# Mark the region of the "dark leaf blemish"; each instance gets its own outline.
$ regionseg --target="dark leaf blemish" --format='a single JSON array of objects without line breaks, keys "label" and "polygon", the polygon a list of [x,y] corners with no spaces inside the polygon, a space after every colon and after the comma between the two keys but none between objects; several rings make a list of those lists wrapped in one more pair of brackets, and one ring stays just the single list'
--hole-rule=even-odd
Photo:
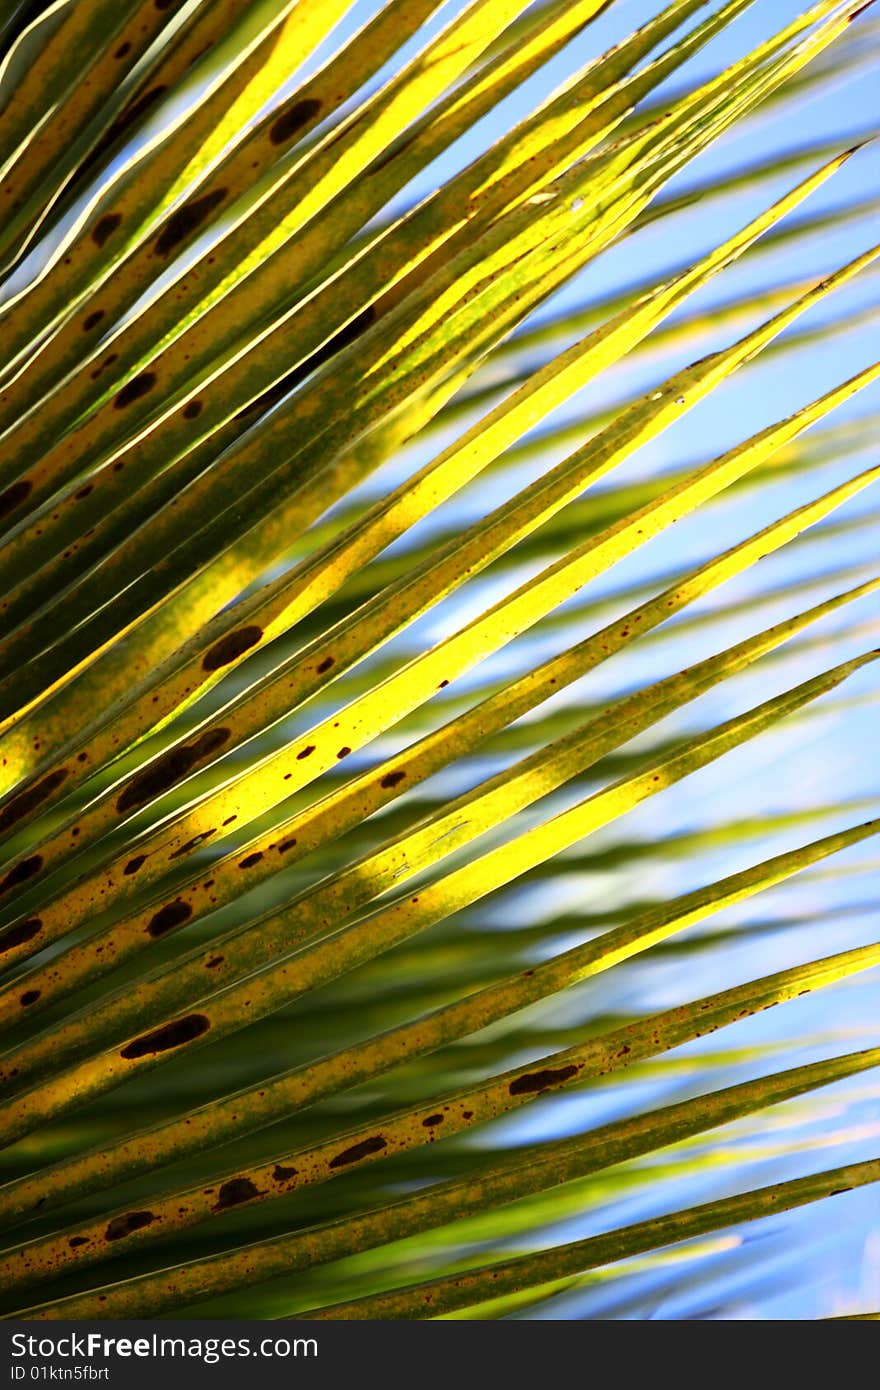
[{"label": "dark leaf blemish", "polygon": [[222,1184],[219,1190],[217,1202],[214,1209],[219,1211],[248,1201],[259,1195],[259,1190],[251,1180],[245,1177],[237,1177]]},{"label": "dark leaf blemish", "polygon": [[68,776],[68,769],[60,768],[49,774],[35,785],[21,792],[10,801],[0,813],[0,831],[5,831],[36,808],[60,786],[64,783]]},{"label": "dark leaf blemish", "polygon": [[337,759],[341,759],[347,756],[351,753],[352,749],[348,746],[343,746],[337,753]]},{"label": "dark leaf blemish", "polygon": [[195,836],[170,855],[170,859],[174,860],[190,853],[216,833],[216,828],[209,828]]},{"label": "dark leaf blemish", "polygon": [[335,663],[335,658],[332,656],[328,656],[320,662],[316,668],[317,672],[321,674],[331,669]]},{"label": "dark leaf blemish", "polygon": [[20,997],[20,1002],[23,1007],[27,1007],[35,1003],[40,997],[42,991],[32,989],[24,992]]},{"label": "dark leaf blemish", "polygon": [[224,958],[221,954],[213,957],[206,962],[206,968],[211,969],[215,969],[223,962]]},{"label": "dark leaf blemish", "polygon": [[43,860],[41,855],[35,855],[21,861],[10,869],[0,885],[0,895],[10,888],[16,886],[34,876],[42,866]]},{"label": "dark leaf blemish", "polygon": [[392,788],[399,784],[406,776],[406,771],[393,771],[388,773],[381,779],[380,786],[383,788]]},{"label": "dark leaf blemish", "polygon": [[200,197],[187,202],[171,215],[156,240],[154,250],[157,255],[166,258],[186,239],[198,229],[214,209],[226,199],[228,190],[224,188],[207,193]]},{"label": "dark leaf blemish", "polygon": [[121,113],[119,117],[107,133],[106,137],[96,149],[93,154],[93,159],[105,150],[119,134],[130,126],[151,108],[167,90],[167,85],[157,85],[131,103],[129,107]]},{"label": "dark leaf blemish", "polygon": [[387,1140],[381,1135],[376,1135],[362,1141],[339,1153],[330,1161],[329,1166],[335,1168],[348,1165],[372,1154],[384,1150],[387,1146]]},{"label": "dark leaf blemish", "polygon": [[370,306],[359,314],[305,361],[294,368],[237,414],[234,418],[239,421],[260,414],[281,400],[292,390],[321,366],[354,341],[374,322],[376,315],[375,307]]},{"label": "dark leaf blemish", "polygon": [[105,310],[96,310],[87,316],[83,323],[83,331],[88,332],[95,328],[105,316]]},{"label": "dark leaf blemish", "polygon": [[89,1238],[81,1236],[74,1236],[68,1239],[68,1244],[70,1248],[76,1248],[89,1243]]},{"label": "dark leaf blemish", "polygon": [[3,518],[16,509],[28,496],[32,490],[32,483],[28,480],[19,480],[0,494],[0,518]]},{"label": "dark leaf blemish", "polygon": [[123,386],[114,400],[114,408],[118,410],[123,409],[140,399],[150,392],[156,384],[157,378],[156,373],[148,371],[139,374]]},{"label": "dark leaf blemish", "polygon": [[247,869],[257,864],[263,859],[264,855],[262,851],[254,851],[239,862],[239,868]]},{"label": "dark leaf blemish", "polygon": [[155,797],[168,790],[189,773],[197,764],[222,748],[230,736],[229,728],[219,727],[207,730],[191,743],[170,749],[130,782],[117,799],[116,808],[119,813],[140,807]]},{"label": "dark leaf blemish", "polygon": [[203,403],[199,400],[194,400],[187,403],[182,412],[184,419],[191,420],[197,418],[203,410]]},{"label": "dark leaf blemish", "polygon": [[431,1128],[443,1123],[444,1116],[440,1113],[436,1113],[425,1118],[422,1122],[423,1126]]},{"label": "dark leaf blemish", "polygon": [[205,1015],[191,1014],[163,1025],[135,1039],[120,1051],[120,1056],[128,1061],[173,1049],[195,1040],[210,1029],[210,1021]]},{"label": "dark leaf blemish", "polygon": [[146,860],[147,855],[139,855],[130,860],[126,865],[123,872],[125,876],[129,876],[137,872]]},{"label": "dark leaf blemish", "polygon": [[524,1074],[512,1081],[509,1086],[509,1094],[514,1095],[536,1093],[555,1085],[561,1084],[575,1076],[580,1068],[575,1064],[569,1064],[557,1069],[546,1069]]},{"label": "dark leaf blemish", "polygon": [[106,1228],[105,1237],[106,1241],[113,1241],[129,1235],[136,1231],[148,1226],[156,1219],[153,1213],[148,1211],[133,1211],[113,1218]]},{"label": "dark leaf blemish", "polygon": [[92,230],[92,239],[99,248],[103,247],[109,238],[119,227],[123,220],[120,213],[107,213],[99,219]]},{"label": "dark leaf blemish", "polygon": [[255,624],[240,629],[218,640],[208,651],[203,660],[202,669],[209,672],[217,670],[231,662],[258,643],[263,634],[263,629]]},{"label": "dark leaf blemish", "polygon": [[275,1181],[281,1183],[289,1180],[298,1174],[298,1169],[294,1167],[285,1166],[279,1163],[274,1166],[272,1176]]},{"label": "dark leaf blemish", "polygon": [[151,919],[147,927],[147,931],[152,937],[157,938],[165,934],[189,919],[192,914],[192,906],[178,899],[161,907]]},{"label": "dark leaf blemish", "polygon": [[0,935],[0,954],[26,943],[36,937],[42,929],[42,920],[35,917],[10,927]]},{"label": "dark leaf blemish", "polygon": [[297,760],[302,760],[310,756],[315,750],[315,745],[307,745],[301,750],[296,755]]},{"label": "dark leaf blemish", "polygon": [[322,104],[318,99],[306,98],[295,103],[288,111],[284,113],[275,121],[270,130],[269,137],[272,144],[277,145],[284,143],[290,139],[320,112]]},{"label": "dark leaf blemish", "polygon": [[297,845],[297,839],[293,837],[279,843],[278,848],[279,853],[285,853]]}]

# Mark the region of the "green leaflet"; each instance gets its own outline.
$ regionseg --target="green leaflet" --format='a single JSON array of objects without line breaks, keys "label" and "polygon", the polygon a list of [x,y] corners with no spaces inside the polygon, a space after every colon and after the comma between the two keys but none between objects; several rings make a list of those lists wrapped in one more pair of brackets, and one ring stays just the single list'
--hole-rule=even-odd
[{"label": "green leaflet", "polygon": [[[217,479],[217,483],[222,481],[225,485],[225,480],[221,480],[220,475],[218,475]],[[273,491],[272,492],[272,496],[277,496],[277,492]],[[243,460],[239,460],[239,463],[242,463]],[[190,600],[192,600],[192,595],[190,595]],[[195,498],[193,498],[193,502],[195,502]],[[687,103],[685,103],[685,106],[687,106]],[[690,40],[687,41],[690,42]],[[210,502],[209,505],[210,507]]]},{"label": "green leaflet", "polygon": [[[0,116],[0,137],[9,135],[24,123],[25,136],[0,176],[0,197],[4,211],[4,224],[0,239],[0,257],[8,257],[11,246],[19,250],[31,240],[76,169],[83,150],[81,132],[119,103],[116,93],[127,72],[131,71],[184,2],[179,0],[158,7],[153,0],[131,0],[126,4],[76,4],[69,22],[62,25],[54,37],[59,49],[54,71],[49,66],[52,43],[45,49]],[[39,118],[28,128],[29,106],[34,100],[42,110]],[[72,35],[67,31],[82,25],[91,9],[88,25]],[[46,94],[50,91],[55,99],[46,110]],[[73,82],[65,93],[63,84]]]},{"label": "green leaflet", "polygon": [[[599,938],[553,957],[525,973],[517,973],[384,1034],[191,1112],[186,1118],[144,1130],[110,1147],[106,1146],[0,1188],[0,1213],[11,1222],[25,1220],[47,1204],[57,1205],[142,1171],[272,1123],[286,1114],[482,1028],[681,931],[708,916],[780,882],[824,858],[877,833],[876,820],[783,854],[647,912]],[[871,968],[880,958],[880,948],[872,947],[785,971],[761,981],[717,994],[691,1010],[674,1009],[612,1033],[597,1042],[597,1071],[650,1056],[659,1034],[668,1049],[682,1044],[709,1022],[718,1026],[846,976],[853,969]]]},{"label": "green leaflet", "polygon": [[[126,1251],[158,1236],[210,1220],[225,1211],[223,1193],[244,1192],[246,1202],[267,1202],[305,1185],[328,1181],[356,1163],[369,1163],[486,1122],[549,1093],[592,1078],[604,1047],[607,1067],[608,1037],[535,1060],[524,1071],[521,1065],[482,1084],[430,1099],[415,1108],[395,1113],[359,1129],[347,1131],[318,1146],[289,1153],[243,1171],[239,1168],[216,1177],[207,1191],[202,1185],[172,1193],[151,1206],[152,1220],[126,1238]],[[526,1189],[535,1191],[535,1166],[545,1180],[549,1170],[557,1183],[565,1180],[569,1155],[576,1161],[578,1174],[599,1155],[604,1167],[631,1157],[647,1142],[655,1149],[730,1119],[880,1064],[880,1047],[784,1072],[630,1120],[611,1124],[567,1143],[551,1145],[552,1162],[543,1145],[518,1158],[512,1169]],[[107,1216],[96,1223],[77,1223],[58,1234],[11,1251],[5,1265],[0,1259],[0,1284],[11,1282],[16,1289],[67,1267],[73,1239],[77,1262],[89,1266],[115,1252],[104,1236],[110,1227]],[[108,1217],[114,1229],[124,1227],[127,1214],[123,1208]],[[503,1188],[505,1173],[491,1197],[510,1200],[510,1188]],[[626,1065],[631,1065],[629,1052],[622,1054]],[[695,1005],[684,1011],[695,1016]]]},{"label": "green leaflet", "polygon": [[[414,829],[341,872],[333,889],[346,914],[471,842],[584,771],[619,746],[845,604],[877,591],[877,578],[604,709],[566,735],[440,809]],[[272,870],[339,838],[391,797],[385,795],[404,782],[410,787],[462,755],[493,728],[484,706],[423,741],[422,746],[379,766],[211,868],[211,879],[178,886],[170,901],[153,900],[125,922],[119,922],[0,990],[0,1026],[8,1029],[29,1018],[193,918],[246,890]],[[244,975],[277,952],[287,936],[287,916],[282,913],[230,933],[175,965],[164,977],[155,975],[144,989],[125,989],[0,1061],[0,1077],[14,1077],[17,1089],[53,1062],[58,1065],[98,1042],[108,1041],[151,1016],[186,1006],[209,978],[216,989]],[[554,676],[545,671],[494,702],[499,724],[523,712],[520,690],[525,686],[534,704],[571,682],[608,653],[602,633],[563,663],[553,662]],[[297,944],[322,931],[300,927]],[[42,929],[51,931],[51,914],[43,914]],[[35,932],[30,948],[45,938]]]},{"label": "green leaflet", "polygon": [[[34,338],[80,301],[98,272],[115,263],[148,230],[161,212],[161,202],[219,125],[225,112],[256,84],[258,105],[266,93],[260,89],[259,76],[285,33],[284,26],[295,4],[310,9],[321,27],[343,8],[343,0],[332,0],[321,21],[321,0],[284,0],[264,23],[254,14],[245,14],[236,30],[241,44],[230,44],[231,61],[211,76],[198,104],[189,113],[180,113],[157,144],[148,144],[104,184],[39,277],[2,308],[3,339],[6,369],[10,370],[29,349]],[[213,69],[210,52],[203,60],[209,74]]]},{"label": "green leaflet", "polygon": [[[379,161],[369,179],[358,180],[272,258],[267,259],[149,363],[153,386],[143,399],[130,401],[120,418],[115,389],[104,395],[104,407],[64,438],[57,437],[77,414],[76,404],[93,395],[92,373],[106,360],[114,362],[110,385],[119,385],[155,341],[157,307],[101,347],[57,397],[45,402],[6,439],[10,456],[27,460],[28,506],[87,461],[92,471],[88,507],[76,488],[67,495],[62,513],[72,537],[87,528],[88,513],[102,497],[105,505],[129,490],[130,469],[123,479],[116,465],[136,462],[139,476],[184,453],[279,379],[279,361],[287,361],[287,375],[329,339],[328,324],[336,324],[345,339],[353,304],[366,316],[371,301],[395,279],[407,286],[415,268],[421,274],[430,251],[464,229],[469,244],[517,193],[539,185],[558,164],[589,147],[639,93],[650,88],[699,44],[695,35],[600,103],[595,116],[590,113],[608,81],[623,72],[656,42],[655,30],[671,28],[694,1],[676,0],[671,21],[650,26],[601,63],[589,65],[574,94],[564,92],[489,153],[347,267],[348,275],[330,277],[325,293],[311,297],[299,312],[278,313],[292,289],[320,269],[335,242],[360,226],[424,162],[467,128],[535,57],[522,53],[512,73],[507,63],[488,84],[479,73],[439,116],[432,113],[420,142],[417,131],[390,162]],[[232,266],[253,237],[249,218],[236,245],[211,248],[213,265],[192,278],[191,290],[201,293],[225,261]],[[39,518],[40,540],[32,564],[51,546],[57,552],[66,542],[49,515]],[[303,216],[295,191],[312,188],[311,166],[320,150],[304,159],[302,175],[282,191]],[[135,458],[113,456],[145,421],[154,425],[150,440],[136,443]],[[163,298],[171,323],[180,321],[180,281]],[[140,548],[169,544],[153,523]],[[186,515],[198,514],[198,491],[187,498]],[[196,411],[192,404],[196,382],[207,372]],[[19,540],[31,553],[35,537],[31,526]],[[335,137],[328,158],[335,172],[339,163]],[[697,32],[709,37],[719,24],[712,20]],[[161,391],[163,414],[157,419],[153,400]],[[298,357],[290,362],[290,342],[298,344]],[[49,441],[48,453],[34,466],[33,461]],[[275,206],[270,199],[257,230]],[[96,473],[93,466],[105,456],[106,464]],[[733,0],[731,14],[746,1]],[[214,383],[222,370],[222,392]],[[21,573],[14,561],[7,574]]]},{"label": "green leaflet", "polygon": [[[130,857],[75,885],[40,914],[40,926],[26,950],[47,943],[114,897],[127,897],[197,848],[210,827],[212,839],[222,838],[223,821],[248,819],[337,763],[340,749],[360,746],[399,717],[433,695],[439,687],[507,641],[675,518],[750,469],[877,373],[872,370],[695,473],[626,520],[580,546],[470,624],[400,670],[308,735],[300,747],[283,749],[214,793],[176,821],[170,836],[164,828],[137,843],[137,869],[126,872]],[[409,575],[303,653],[291,664],[301,686],[292,685],[290,665],[212,722],[185,745],[196,763],[256,732],[319,686],[326,671],[344,668],[375,645],[377,629],[386,638],[444,593],[532,528],[669,420],[680,414],[683,398],[691,404],[828,287],[823,286],[727,350],[675,376],[662,391],[638,403],[602,435],[481,523],[420,574]],[[46,869],[161,789],[178,763],[173,753],[164,755],[123,787],[118,787],[39,848]],[[27,723],[15,727],[4,743],[8,759],[12,736],[25,748]],[[50,776],[41,784],[48,799],[58,786]],[[313,605],[316,596],[305,587],[303,601]],[[16,883],[14,868],[8,872],[7,889]]]},{"label": "green leaflet", "polygon": [[[343,974],[431,924],[484,897],[669,785],[691,774],[828,691],[880,655],[873,652],[840,665],[682,745],[657,765],[594,794],[582,803],[506,843],[407,898],[403,898],[297,952],[295,944],[343,919],[351,896],[350,878],[360,879],[366,869],[363,862],[297,900],[294,910],[269,923],[276,931],[259,942],[274,964],[218,993],[191,1001],[191,1013],[166,1019],[111,1049],[0,1105],[0,1132],[8,1144],[46,1120],[136,1075],[265,1017],[292,999]],[[407,871],[406,852],[379,851],[388,885]],[[139,1011],[141,1026],[153,1021],[142,1006]]]},{"label": "green leaflet", "polygon": [[[274,517],[274,524],[271,529],[266,527],[261,528],[261,543],[264,547],[263,558],[267,560],[272,548],[279,543],[271,537],[279,537],[289,525],[288,515],[275,504]],[[160,648],[167,648],[170,639],[171,623],[170,607],[164,605],[161,611],[161,632],[157,636]],[[191,588],[186,588],[181,595],[181,602],[186,598],[185,612],[188,626],[195,620],[199,607],[192,608],[194,595]],[[101,680],[107,680],[107,660],[113,660],[113,653],[108,653],[107,659],[99,663],[85,679],[88,690],[88,680],[100,672]],[[232,555],[228,552],[229,568],[224,570],[224,581],[227,585],[231,575],[239,572],[232,560]],[[127,648],[127,685],[131,688],[132,664],[131,648]],[[150,656],[154,667],[158,654],[155,648],[147,648],[142,656]],[[214,581],[210,574],[207,577],[207,594],[214,594]],[[43,734],[46,734],[47,718],[47,710],[43,710],[42,715]],[[277,492],[266,492],[267,503],[271,496],[277,501]],[[64,721],[64,728],[70,728],[70,712]],[[252,557],[247,564],[256,564],[256,557]],[[216,598],[209,598],[210,607],[214,605]],[[36,669],[32,674],[32,680],[36,680]],[[150,705],[154,706],[154,701],[150,697]],[[206,543],[210,541],[210,537],[206,537]],[[327,489],[323,488],[324,496]],[[247,550],[242,550],[244,556]]]},{"label": "green leaflet", "polygon": [[[360,87],[395,50],[396,46],[436,5],[436,0],[393,0],[322,69],[232,144],[232,148],[191,183],[188,193],[158,220],[151,236],[135,245],[117,265],[97,276],[82,311],[65,321],[29,358],[26,368],[0,388],[0,427],[6,432],[37,403],[48,409],[47,393],[62,386],[71,403],[71,414],[54,417],[71,424],[94,399],[93,371],[105,364],[107,352],[88,351],[83,364],[83,341],[91,344],[100,327],[102,334],[150,288],[158,269],[189,247],[207,218],[222,208],[229,214],[238,198],[246,195],[283,155],[303,137],[332,106],[331,88],[341,88],[334,96]],[[166,90],[174,84],[175,74],[160,68],[155,84]],[[175,282],[175,295],[169,296],[177,312],[179,295],[188,283],[185,276]],[[186,65],[186,49],[176,43],[169,57]],[[242,8],[242,0],[227,0],[226,8]],[[150,324],[156,320],[155,300],[149,311]],[[214,4],[211,13],[224,7]],[[198,39],[204,26],[193,36]]]},{"label": "green leaflet", "polygon": [[[86,1293],[26,1310],[20,1317],[85,1317],[149,1315],[234,1286],[245,1267],[252,1282],[340,1256],[350,1250],[392,1240],[524,1195],[660,1147],[749,1112],[751,1107],[801,1093],[805,1085],[828,1082],[877,1063],[878,1049],[749,1083],[569,1140],[544,1145],[466,1181],[435,1186],[430,1192],[358,1217],[345,1229],[342,1223],[317,1228],[113,1285],[105,1294]],[[659,1244],[783,1207],[777,1192],[793,1206],[794,1193],[807,1200],[880,1178],[880,1160],[756,1192],[651,1222],[540,1255],[527,1256],[501,1267],[504,1286],[488,1282],[499,1266],[491,1266],[485,1285],[496,1295],[517,1284],[527,1269],[535,1284],[551,1276],[544,1271],[557,1260],[563,1270],[588,1268],[589,1257],[624,1258],[629,1251],[652,1247],[637,1243],[649,1232]],[[425,1308],[424,1292],[430,1292],[430,1312],[435,1315],[478,1299],[482,1270],[390,1294],[357,1301],[363,1316],[406,1316],[407,1309]],[[352,1307],[310,1311],[309,1316],[359,1316]]]},{"label": "green leaflet", "polygon": [[[35,1316],[248,1315],[504,1316],[625,1273],[712,1278],[733,1221],[875,1179],[876,1161],[679,1213],[661,1183],[757,1185],[756,1164],[852,1141],[876,1087],[869,981],[683,1052],[682,1045],[803,993],[853,979],[880,959],[863,940],[878,803],[866,764],[856,782],[815,743],[822,790],[801,795],[771,765],[792,741],[869,728],[876,695],[876,596],[873,403],[854,416],[855,395],[880,380],[880,364],[852,366],[801,408],[801,381],[834,352],[870,344],[877,247],[826,273],[825,235],[869,224],[876,200],[857,191],[804,216],[784,217],[842,163],[833,111],[822,139],[782,150],[796,104],[865,69],[876,33],[857,0],[821,0],[746,54],[751,0],[657,0],[653,18],[604,54],[587,30],[605,0],[465,0],[451,25],[435,0],[377,0],[363,29],[295,73],[348,7],[345,0],[121,0],[57,0],[8,52],[22,18],[14,1],[0,33],[0,188],[12,211],[0,232],[0,508],[5,542],[0,560],[0,1027],[9,1030],[0,1064],[0,1216],[27,1226],[0,1251],[1,1315],[47,1296]],[[808,160],[807,178],[738,232],[706,230],[707,252],[670,270],[678,229],[727,191],[749,195]],[[627,1104],[601,1129],[511,1151],[508,1124],[547,1138],[543,1119],[593,1102],[549,1093],[610,1077]],[[559,1220],[655,1186],[662,1219],[557,1250]],[[776,1060],[844,1006],[854,1051],[803,1067]],[[691,159],[740,128],[756,134],[760,156],[688,182]],[[742,403],[774,377],[793,398],[757,433],[737,421]],[[493,109],[534,75],[540,104],[490,147]],[[742,366],[715,414],[719,438],[699,442],[700,419],[663,433]],[[701,978],[658,1015],[630,1002],[681,972]],[[80,23],[93,31],[61,85],[38,85]],[[598,294],[563,314],[547,301],[587,264]],[[615,289],[615,241],[640,233],[637,283]],[[731,752],[710,782],[737,789],[736,805],[703,809],[704,778],[682,780]],[[735,981],[752,948],[771,951],[773,976]],[[754,253],[735,292],[708,279]],[[812,1092],[848,1077],[842,1105]],[[768,251],[803,257],[776,276]],[[573,77],[547,97],[556,60]],[[745,1063],[745,1086],[713,1079]],[[764,907],[736,906],[779,884]],[[546,1110],[510,1113],[544,1094]],[[730,1137],[718,1126],[758,1116]]]},{"label": "green leaflet", "polygon": [[[593,1268],[741,1222],[756,1220],[880,1180],[880,1160],[872,1160],[781,1183],[632,1226],[571,1245],[400,1290],[332,1308],[312,1310],[300,1316],[311,1318],[355,1318],[359,1319],[437,1317],[482,1300],[549,1282],[567,1274]],[[74,1299],[65,1306],[75,1306]]]}]

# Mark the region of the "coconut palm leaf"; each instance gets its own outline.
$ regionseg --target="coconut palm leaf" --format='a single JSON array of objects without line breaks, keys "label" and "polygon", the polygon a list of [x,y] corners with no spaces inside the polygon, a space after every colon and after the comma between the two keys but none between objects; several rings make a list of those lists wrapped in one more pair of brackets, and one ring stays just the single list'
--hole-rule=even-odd
[{"label": "coconut palm leaf", "polygon": [[[821,0],[790,18],[757,0],[672,0],[632,28],[619,0],[350,4],[64,0],[14,7],[0,25],[0,780],[0,1108],[2,1315],[55,1318],[241,1315],[371,1318],[540,1316],[543,1305],[593,1316],[599,1289],[636,1308],[657,1279],[695,1300],[717,1280],[744,1224],[803,1207],[803,1231],[831,1198],[877,1181],[876,1135],[858,1120],[876,1101],[873,898],[856,886],[871,869],[878,789],[817,753],[817,728],[863,729],[876,699],[875,359],[876,193],[852,177],[871,162],[871,125],[790,139],[782,119],[860,79],[877,26],[860,0]],[[765,791],[791,747],[813,749],[803,796],[776,803]],[[766,385],[782,373],[797,386],[783,405]],[[751,1246],[751,1279],[762,1288],[762,1250]]]}]

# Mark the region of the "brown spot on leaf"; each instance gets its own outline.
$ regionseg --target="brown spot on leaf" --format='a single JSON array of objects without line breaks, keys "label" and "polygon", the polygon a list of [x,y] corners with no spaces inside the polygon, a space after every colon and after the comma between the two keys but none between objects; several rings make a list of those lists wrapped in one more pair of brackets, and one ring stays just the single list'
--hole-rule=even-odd
[{"label": "brown spot on leaf", "polygon": [[512,1081],[509,1086],[509,1094],[516,1095],[534,1093],[544,1090],[552,1086],[561,1084],[575,1076],[580,1068],[575,1064],[569,1064],[560,1068],[554,1069],[545,1069],[538,1071],[524,1074]]},{"label": "brown spot on leaf", "polygon": [[445,1117],[440,1113],[436,1113],[425,1118],[422,1122],[424,1127],[432,1128],[442,1123]]},{"label": "brown spot on leaf", "polygon": [[93,490],[94,484],[87,484],[78,490],[75,494],[75,500],[83,500],[90,495]]},{"label": "brown spot on leaf", "polygon": [[224,958],[222,955],[215,955],[206,962],[206,968],[211,969],[215,969],[223,962]]},{"label": "brown spot on leaf", "polygon": [[353,750],[348,746],[343,746],[337,753],[337,759],[342,759],[349,755]]},{"label": "brown spot on leaf", "polygon": [[83,323],[83,331],[88,332],[95,328],[105,316],[105,310],[96,310],[87,316]]},{"label": "brown spot on leaf", "polygon": [[82,1236],[74,1236],[69,1238],[68,1242],[69,1248],[76,1248],[89,1243],[89,1238]]},{"label": "brown spot on leaf", "polygon": [[129,876],[137,872],[146,860],[147,855],[139,855],[128,861],[123,871],[125,876]]},{"label": "brown spot on leaf", "polygon": [[130,381],[126,383],[118,393],[114,401],[114,408],[118,410],[124,409],[149,393],[154,387],[158,378],[155,372],[147,371],[139,374]]},{"label": "brown spot on leaf", "polygon": [[35,917],[16,924],[10,927],[0,935],[0,954],[4,953],[35,938],[42,929],[42,920]]},{"label": "brown spot on leaf", "polygon": [[305,98],[292,105],[289,110],[280,115],[269,130],[269,138],[272,144],[277,145],[283,144],[289,140],[320,112],[322,104],[319,100],[312,98]]},{"label": "brown spot on leaf", "polygon": [[393,788],[406,778],[406,772],[398,770],[387,773],[381,780],[380,785],[383,788]]},{"label": "brown spot on leaf", "polygon": [[298,1174],[298,1169],[294,1167],[285,1166],[281,1164],[276,1164],[273,1169],[272,1176],[275,1181],[281,1183],[289,1180]]},{"label": "brown spot on leaf", "polygon": [[335,665],[335,658],[332,656],[326,656],[318,665],[316,669],[319,674],[327,671]]},{"label": "brown spot on leaf", "polygon": [[220,188],[186,202],[177,211],[171,215],[157,238],[154,247],[155,253],[166,259],[180,244],[197,231],[211,213],[216,208],[227,198],[228,189]]},{"label": "brown spot on leaf", "polygon": [[197,418],[201,413],[203,409],[203,403],[199,400],[194,400],[187,403],[182,412],[184,419],[191,420]]},{"label": "brown spot on leaf", "polygon": [[189,919],[192,914],[192,906],[178,899],[161,907],[151,919],[147,927],[147,931],[152,937],[157,938],[165,934]]},{"label": "brown spot on leaf", "polygon": [[9,802],[0,813],[0,831],[5,831],[23,817],[27,816],[64,783],[68,776],[68,769],[60,768],[49,774],[33,786],[22,791]]},{"label": "brown spot on leaf", "polygon": [[92,230],[92,239],[99,248],[103,246],[114,232],[118,229],[123,220],[120,213],[109,213],[102,216],[97,222]]},{"label": "brown spot on leaf", "polygon": [[209,828],[193,837],[169,856],[173,861],[190,853],[197,848],[216,833],[216,828]]},{"label": "brown spot on leaf", "polygon": [[293,837],[279,843],[278,848],[279,853],[285,853],[297,845],[297,838]]},{"label": "brown spot on leaf", "polygon": [[219,669],[233,661],[259,642],[263,634],[262,628],[256,625],[250,625],[229,634],[218,640],[206,653],[202,665],[203,670],[210,672]]},{"label": "brown spot on leaf", "polygon": [[41,855],[34,855],[21,861],[10,869],[0,884],[0,894],[34,876],[42,868],[43,859]]},{"label": "brown spot on leaf", "polygon": [[148,1211],[132,1211],[113,1218],[106,1228],[105,1237],[106,1241],[113,1241],[127,1236],[150,1225],[156,1219],[153,1213]]},{"label": "brown spot on leaf", "polygon": [[260,1194],[256,1186],[248,1177],[237,1177],[222,1184],[219,1190],[217,1202],[214,1209],[218,1211],[249,1201]]},{"label": "brown spot on leaf", "polygon": [[117,48],[114,53],[114,57],[117,59],[123,59],[131,50],[132,46],[130,42],[126,41]]},{"label": "brown spot on leaf", "polygon": [[116,802],[116,810],[121,813],[138,808],[169,789],[188,774],[201,762],[223,747],[230,737],[230,730],[222,726],[205,731],[190,743],[170,749],[134,778],[122,792]]},{"label": "brown spot on leaf", "polygon": [[30,989],[22,993],[20,997],[20,1002],[23,1007],[27,1007],[35,1003],[40,998],[41,990]]},{"label": "brown spot on leaf", "polygon": [[167,85],[158,85],[136,99],[122,112],[117,120],[107,133],[106,141],[101,142],[104,148],[121,133],[135,122],[151,108],[164,94],[167,90]]},{"label": "brown spot on leaf", "polygon": [[257,864],[263,859],[264,855],[262,851],[254,851],[239,862],[239,868],[247,869]]},{"label": "brown spot on leaf", "polygon": [[310,756],[315,750],[315,745],[307,745],[296,754],[297,760],[302,760]]},{"label": "brown spot on leaf", "polygon": [[135,1039],[120,1051],[120,1056],[127,1060],[133,1060],[141,1057],[174,1049],[195,1040],[210,1029],[210,1021],[205,1015],[191,1014],[165,1024]]},{"label": "brown spot on leaf", "polygon": [[13,484],[0,494],[0,519],[5,517],[19,506],[28,496],[32,490],[32,484],[29,480],[23,479]]},{"label": "brown spot on leaf", "polygon": [[330,1161],[329,1166],[333,1168],[344,1166],[358,1161],[370,1155],[384,1150],[387,1146],[387,1140],[381,1135],[376,1135],[362,1141],[339,1153]]}]

